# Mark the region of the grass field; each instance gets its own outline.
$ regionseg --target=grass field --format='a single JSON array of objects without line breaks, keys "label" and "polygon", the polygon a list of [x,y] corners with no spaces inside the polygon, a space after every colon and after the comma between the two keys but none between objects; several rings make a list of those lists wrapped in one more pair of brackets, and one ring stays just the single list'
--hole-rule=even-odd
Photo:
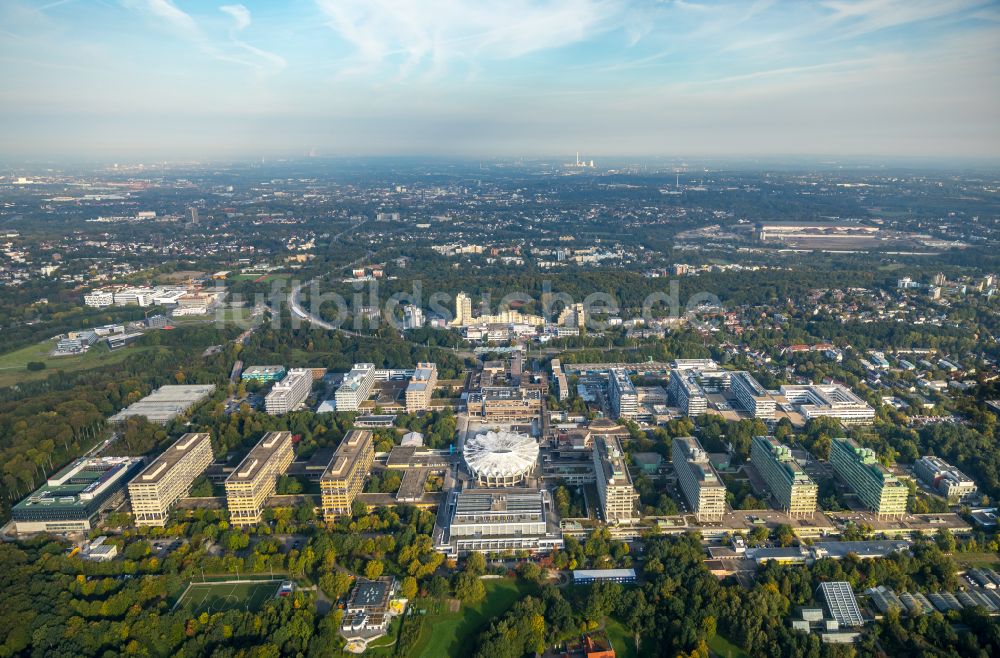
[{"label": "grass field", "polygon": [[242,609],[259,610],[265,602],[274,597],[281,581],[269,581],[258,583],[193,583],[178,603],[178,607],[189,611],[195,617],[203,612],[213,613],[227,610]]},{"label": "grass field", "polygon": [[962,567],[992,567],[997,568],[1000,564],[1000,555],[988,552],[977,552],[968,553],[954,552],[952,557],[956,564]]},{"label": "grass field", "polygon": [[615,620],[608,618],[605,624],[605,631],[616,653],[616,658],[639,658],[635,648],[635,644],[633,636],[625,627]]},{"label": "grass field", "polygon": [[410,654],[414,658],[434,658],[457,657],[472,655],[475,651],[473,644],[477,635],[487,627],[491,621],[501,616],[518,600],[525,596],[538,593],[536,586],[506,578],[484,581],[487,597],[479,604],[463,605],[457,613],[449,612],[445,603],[434,600],[419,600],[413,603],[415,608],[425,608],[428,612],[419,638]]},{"label": "grass field", "polygon": [[[103,343],[80,355],[54,357],[49,355],[56,342],[48,340],[0,356],[0,386],[7,386],[27,381],[43,379],[59,371],[74,372],[121,362],[131,355],[156,348],[148,346],[128,346],[111,352]],[[46,369],[38,371],[27,371],[26,366],[30,360],[45,363]]]},{"label": "grass field", "polygon": [[708,643],[709,648],[713,655],[723,658],[747,658],[747,653],[734,644],[727,638],[717,633]]}]

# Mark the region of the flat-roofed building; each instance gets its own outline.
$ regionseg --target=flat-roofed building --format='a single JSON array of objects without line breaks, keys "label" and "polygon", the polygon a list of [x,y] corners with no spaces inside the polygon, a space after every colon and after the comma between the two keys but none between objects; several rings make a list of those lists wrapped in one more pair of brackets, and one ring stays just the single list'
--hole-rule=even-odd
[{"label": "flat-roofed building", "polygon": [[560,401],[567,399],[570,393],[566,374],[563,372],[560,359],[553,359],[550,364],[553,377],[555,381],[557,390],[557,396]]},{"label": "flat-roofed building", "polygon": [[265,365],[263,366],[251,366],[247,368],[242,372],[241,377],[242,381],[251,381],[265,382],[280,381],[286,374],[286,370],[284,366],[280,365]]},{"label": "flat-roofed building", "polygon": [[321,503],[324,519],[331,522],[337,515],[351,515],[352,503],[362,489],[374,461],[374,443],[371,430],[352,430],[344,437],[333,456],[326,470],[320,478]]},{"label": "flat-roofed building", "polygon": [[624,455],[617,438],[613,436],[599,436],[594,439],[593,456],[597,488],[605,521],[609,523],[631,522],[635,516],[635,506],[639,496],[634,487],[624,459]]},{"label": "flat-roofed building", "polygon": [[202,385],[184,384],[182,385],[165,385],[155,390],[149,395],[130,405],[113,416],[109,420],[114,423],[121,423],[132,417],[143,416],[153,423],[164,425],[175,418],[186,412],[196,404],[206,399],[214,392],[215,388],[213,384]]},{"label": "flat-roofed building", "polygon": [[635,569],[607,569],[573,570],[573,581],[576,583],[582,583],[587,584],[602,581],[619,583],[623,584],[636,582],[636,574]]},{"label": "flat-roofed building", "polygon": [[681,489],[690,507],[699,521],[721,521],[725,513],[726,489],[717,472],[710,461],[707,453],[695,437],[680,437],[673,439],[672,459]]},{"label": "flat-roofed building", "polygon": [[107,457],[103,458],[81,458],[49,477],[43,485],[12,508],[11,515],[18,535],[40,532],[64,533],[69,532],[84,532],[92,529],[94,520],[103,510],[115,508],[124,501],[127,482],[142,468],[142,459],[129,457]]},{"label": "flat-roofed building", "polygon": [[755,436],[752,442],[751,460],[779,504],[781,509],[796,517],[812,517],[817,506],[818,487],[792,456],[790,448],[780,443],[776,438],[769,436]]},{"label": "flat-roofed building", "polygon": [[170,509],[178,500],[189,492],[193,483],[211,464],[213,457],[210,433],[187,433],[170,446],[129,483],[128,488],[131,506],[136,526],[164,526]]},{"label": "flat-roofed building", "polygon": [[276,382],[265,398],[265,411],[272,415],[283,414],[293,410],[300,404],[307,399],[312,389],[313,377],[311,369],[301,368],[289,370],[286,377],[280,381]]},{"label": "flat-roofed building", "polygon": [[435,363],[419,363],[416,368],[412,377],[405,390],[406,411],[412,413],[428,409],[430,405],[434,388],[438,378],[437,367]]},{"label": "flat-roofed building", "polygon": [[850,583],[842,580],[820,583],[820,589],[831,615],[840,625],[853,627],[862,626],[864,621]]},{"label": "flat-roofed building", "polygon": [[730,378],[730,390],[744,410],[754,417],[769,420],[774,418],[776,407],[775,400],[751,374],[745,371],[733,372]]},{"label": "flat-roofed building", "polygon": [[534,552],[546,552],[563,546],[562,538],[557,526],[549,522],[547,510],[551,509],[551,501],[546,490],[519,488],[515,489],[467,489],[451,494],[447,508],[450,512],[447,526],[437,548],[454,556],[471,552],[496,552],[519,550]]},{"label": "flat-roofed building", "polygon": [[960,500],[975,495],[978,490],[974,481],[957,468],[937,456],[924,456],[915,463],[914,470],[915,474],[945,497],[951,499]]},{"label": "flat-roofed building", "polygon": [[697,382],[695,373],[690,369],[680,370],[676,369],[671,371],[670,378],[670,390],[676,405],[684,416],[694,417],[707,413],[707,397],[704,391]]},{"label": "flat-roofed building", "polygon": [[858,496],[864,505],[877,514],[879,518],[898,518],[905,515],[909,489],[877,461],[875,453],[872,449],[860,447],[852,438],[834,438],[831,443],[830,456],[830,463],[836,473]]},{"label": "flat-roofed building", "polygon": [[609,397],[614,418],[634,418],[638,413],[638,394],[625,369],[619,368],[612,368],[609,372]]},{"label": "flat-roofed building", "polygon": [[371,393],[375,380],[375,366],[371,363],[356,363],[345,376],[341,385],[335,393],[336,411],[357,411],[360,405],[367,400]]},{"label": "flat-roofed building", "polygon": [[267,500],[276,492],[277,478],[286,471],[293,459],[293,444],[291,431],[268,432],[242,461],[236,469],[225,481],[227,504],[230,514],[230,522],[234,525],[251,525],[259,522]]},{"label": "flat-roofed building", "polygon": [[791,404],[796,406],[807,422],[811,418],[825,417],[835,418],[846,424],[867,424],[873,421],[876,412],[871,406],[848,388],[839,384],[782,385],[780,391],[782,396]]},{"label": "flat-roofed building", "polygon": [[480,416],[488,422],[528,422],[538,417],[542,411],[543,395],[541,389],[516,386],[491,386],[481,388],[479,392],[475,392],[469,395],[467,402],[467,407],[470,415]]}]

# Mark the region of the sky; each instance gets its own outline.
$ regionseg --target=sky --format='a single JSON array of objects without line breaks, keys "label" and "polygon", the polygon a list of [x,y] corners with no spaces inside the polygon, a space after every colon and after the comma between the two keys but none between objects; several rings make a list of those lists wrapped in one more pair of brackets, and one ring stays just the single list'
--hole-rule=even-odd
[{"label": "sky", "polygon": [[626,156],[848,156],[1000,159],[1000,0],[259,0],[0,0],[0,157],[116,159],[195,159],[290,156],[430,155],[471,157]]}]

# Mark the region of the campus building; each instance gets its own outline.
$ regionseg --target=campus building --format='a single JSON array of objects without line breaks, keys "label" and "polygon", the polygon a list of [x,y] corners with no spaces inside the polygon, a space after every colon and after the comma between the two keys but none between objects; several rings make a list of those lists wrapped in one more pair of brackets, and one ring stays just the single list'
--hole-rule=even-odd
[{"label": "campus building", "polygon": [[267,433],[242,461],[236,469],[225,481],[225,487],[231,525],[251,525],[259,522],[267,500],[275,493],[278,477],[284,473],[293,460],[292,433],[287,431]]},{"label": "campus building", "polygon": [[673,397],[675,404],[684,416],[694,417],[707,413],[707,396],[697,382],[693,371],[675,369],[670,372],[670,391]]},{"label": "campus building", "polygon": [[817,504],[818,487],[805,472],[792,456],[790,449],[771,436],[755,436],[752,442],[751,459],[754,466],[765,482],[783,511],[794,517],[811,517],[815,512]]},{"label": "campus building", "polygon": [[81,458],[49,477],[43,485],[12,508],[11,515],[18,535],[40,532],[64,533],[73,532],[85,532],[92,529],[94,520],[103,510],[115,508],[124,501],[127,482],[142,468],[142,459],[127,457],[108,457],[104,458]]},{"label": "campus building", "polygon": [[366,401],[370,395],[375,381],[376,371],[373,363],[356,363],[345,376],[343,382],[335,393],[336,408],[337,412],[346,411],[357,411],[362,403]]},{"label": "campus building", "polygon": [[280,381],[276,382],[265,398],[265,410],[268,414],[275,415],[283,414],[293,410],[307,399],[312,388],[313,377],[310,369],[300,368],[289,370],[287,375]]},{"label": "campus building", "polygon": [[211,384],[203,385],[184,384],[180,385],[165,385],[155,390],[149,395],[130,405],[108,419],[113,423],[122,423],[133,417],[143,416],[150,422],[165,425],[172,420],[185,413],[195,405],[207,399],[215,390],[215,386]]},{"label": "campus building", "polygon": [[960,500],[976,495],[977,489],[974,481],[957,468],[937,456],[926,456],[919,459],[915,464],[914,473],[926,483],[948,499]]},{"label": "campus building", "polygon": [[879,518],[899,518],[905,514],[909,489],[877,461],[875,453],[872,449],[860,447],[852,438],[834,438],[831,445],[830,456],[830,463],[836,473],[871,511],[876,512]]},{"label": "campus building", "polygon": [[769,420],[773,419],[775,415],[776,405],[774,398],[770,395],[750,373],[743,371],[733,372],[730,378],[730,391],[739,403],[742,409],[754,417]]},{"label": "campus building", "polygon": [[241,378],[244,381],[255,381],[264,383],[279,381],[285,377],[286,373],[285,367],[281,365],[266,365],[262,366],[251,366],[242,371]]},{"label": "campus building", "polygon": [[726,489],[717,472],[710,462],[707,453],[695,437],[681,437],[673,439],[672,459],[680,487],[690,507],[699,521],[721,521],[725,512]]},{"label": "campus building", "polygon": [[614,418],[634,418],[638,413],[638,394],[625,369],[614,368],[609,371],[609,398]]},{"label": "campus building", "polygon": [[560,401],[566,400],[570,395],[568,381],[566,375],[562,370],[560,359],[553,359],[551,362],[551,367],[552,375],[555,380],[557,392],[557,396]]},{"label": "campus building", "polygon": [[631,522],[635,516],[635,506],[639,496],[632,483],[618,439],[613,436],[599,436],[594,439],[593,456],[597,488],[600,499],[602,512],[605,522],[610,523]]},{"label": "campus building", "polygon": [[473,416],[478,416],[489,422],[529,422],[539,416],[542,410],[543,396],[541,389],[516,386],[490,386],[469,394],[467,402],[468,413]]},{"label": "campus building", "polygon": [[819,417],[829,417],[837,419],[846,424],[867,424],[873,421],[875,414],[874,409],[847,387],[837,384],[782,385],[780,391],[782,396],[799,410],[806,421]]},{"label": "campus building", "polygon": [[128,488],[131,506],[136,526],[164,526],[170,509],[179,499],[188,493],[193,483],[212,462],[213,456],[210,433],[186,433],[160,455],[129,483]]},{"label": "campus building", "polygon": [[496,552],[522,550],[534,552],[545,552],[564,546],[557,525],[549,523],[548,512],[552,503],[546,490],[520,488],[516,489],[466,489],[450,494],[448,509],[452,510],[447,527],[437,545],[439,549],[453,556],[475,551],[480,552]]},{"label": "campus building", "polygon": [[434,388],[436,386],[438,377],[436,363],[418,363],[412,377],[405,390],[405,400],[407,413],[412,413],[429,409]]},{"label": "campus building", "polygon": [[331,522],[336,516],[350,514],[353,501],[362,488],[365,480],[369,473],[374,460],[374,443],[371,432],[366,430],[353,430],[344,437],[333,456],[327,468],[320,479],[321,503],[324,519]]}]

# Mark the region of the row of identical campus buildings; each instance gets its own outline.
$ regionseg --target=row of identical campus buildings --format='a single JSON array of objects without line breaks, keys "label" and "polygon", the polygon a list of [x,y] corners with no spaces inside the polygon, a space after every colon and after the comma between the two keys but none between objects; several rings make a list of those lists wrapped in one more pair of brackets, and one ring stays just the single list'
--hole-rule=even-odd
[{"label": "row of identical campus buildings", "polygon": [[[187,433],[179,439],[129,482],[128,491],[136,525],[165,526],[170,509],[189,492],[193,483],[214,460],[209,433]],[[287,431],[268,432],[251,450],[225,481],[226,502],[233,525],[245,526],[259,523],[269,500],[276,492],[278,478],[285,473],[293,460],[293,434]],[[339,515],[349,514],[354,500],[361,489],[374,460],[374,444],[371,431],[353,430],[346,435],[334,454],[320,479],[322,513],[325,519],[330,520]]]},{"label": "row of identical campus buildings", "polygon": [[[859,446],[853,439],[836,437],[832,442],[829,461],[835,473],[856,494],[863,504],[881,519],[901,518],[906,512],[908,488],[877,461],[873,450]],[[771,436],[757,436],[752,439],[751,461],[780,508],[793,517],[811,517],[817,509],[818,487],[793,456],[790,449]],[[673,438],[672,458],[682,493],[699,521],[722,521],[726,512],[726,487],[699,441],[692,437]]]}]

